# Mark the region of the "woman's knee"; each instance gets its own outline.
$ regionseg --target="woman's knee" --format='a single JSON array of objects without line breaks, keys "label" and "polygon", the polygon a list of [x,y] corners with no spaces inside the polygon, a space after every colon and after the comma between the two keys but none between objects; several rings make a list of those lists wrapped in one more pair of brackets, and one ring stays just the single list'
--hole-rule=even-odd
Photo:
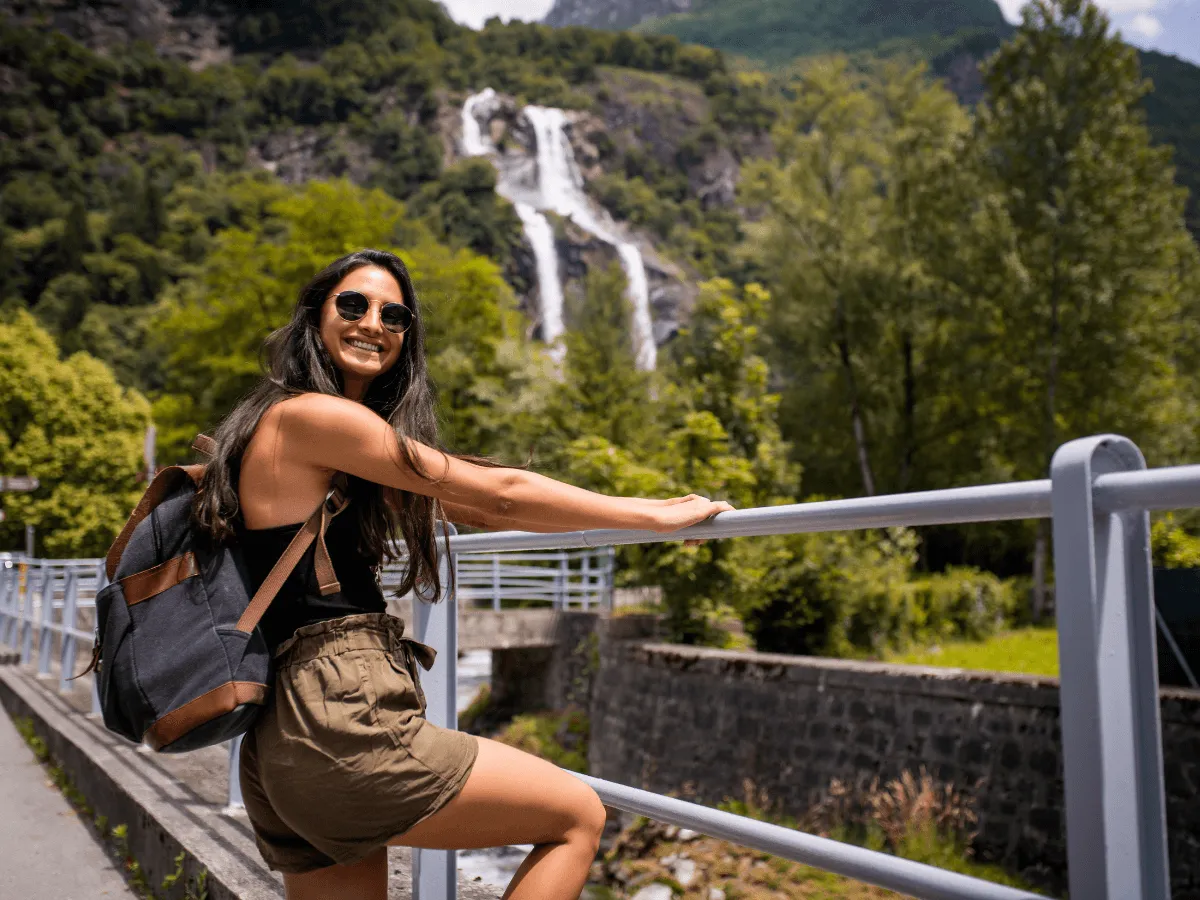
[{"label": "woman's knee", "polygon": [[601,837],[607,818],[607,812],[600,798],[591,787],[581,782],[578,796],[573,804],[574,820],[570,837],[588,846],[593,854],[598,850]]}]

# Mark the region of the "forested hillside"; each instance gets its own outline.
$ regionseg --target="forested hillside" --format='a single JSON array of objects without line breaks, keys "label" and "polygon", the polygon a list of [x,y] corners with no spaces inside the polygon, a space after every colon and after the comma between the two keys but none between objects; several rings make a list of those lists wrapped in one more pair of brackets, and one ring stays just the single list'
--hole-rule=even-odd
[{"label": "forested hillside", "polygon": [[[1070,0],[1043,4],[976,75],[976,102],[968,106],[904,54],[872,66],[821,57],[796,73],[743,71],[718,51],[662,35],[492,22],[479,33],[458,26],[428,0],[358,0],[245,4],[207,0],[116,0],[82,7],[45,0],[5,5],[0,38],[0,471],[38,475],[39,491],[5,498],[0,547],[19,546],[26,521],[46,536],[38,551],[81,556],[102,553],[136,496],[142,429],[154,421],[159,464],[187,459],[191,436],[218,421],[258,378],[261,339],[285,321],[299,285],[328,259],[364,244],[397,249],[410,263],[427,312],[431,362],[449,447],[522,461],[587,488],[646,497],[703,492],[742,507],[1043,476],[1054,446],[1079,434],[1120,430],[1139,442],[1153,465],[1193,459],[1200,416],[1200,253],[1182,224],[1185,196],[1143,122],[1138,56],[1112,36],[1096,8]],[[721,644],[739,630],[772,649],[861,654],[930,637],[983,634],[1031,611],[1024,590],[1047,535],[1022,525],[623,549],[622,579],[664,587],[675,637]],[[556,356],[540,342],[542,277],[522,210],[496,193],[505,177],[535,195],[544,108],[561,108],[562,132],[595,217],[643,256],[659,345],[655,371],[637,364],[626,274],[614,244],[547,206],[546,229],[565,292],[566,334]],[[467,113],[486,88],[495,89],[481,114]],[[476,128],[481,149],[465,150],[466,126]]]},{"label": "forested hillside", "polygon": [[[736,54],[758,68],[780,68],[800,58],[837,53],[849,54],[861,63],[881,58],[903,57],[927,60],[936,76],[943,77],[963,102],[975,103],[983,90],[976,68],[1014,33],[994,0],[850,0],[833,4],[822,0],[671,0],[653,5],[627,0],[558,0],[545,21],[555,25],[586,25],[605,28],[634,26],[640,33],[678,36],[682,40]],[[1155,141],[1175,147],[1179,182],[1189,188],[1192,196],[1188,215],[1194,235],[1200,232],[1200,67],[1173,56],[1138,50],[1142,73],[1155,87],[1143,103]]]}]

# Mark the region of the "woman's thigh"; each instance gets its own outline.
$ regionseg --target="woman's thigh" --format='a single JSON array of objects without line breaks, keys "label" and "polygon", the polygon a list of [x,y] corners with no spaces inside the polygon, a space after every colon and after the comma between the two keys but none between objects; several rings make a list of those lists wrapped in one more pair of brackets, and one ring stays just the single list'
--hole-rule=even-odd
[{"label": "woman's thigh", "polygon": [[456,797],[439,810],[390,842],[395,845],[436,849],[471,849],[518,844],[543,844],[560,842],[579,830],[597,837],[604,826],[605,812],[602,802],[590,787],[569,773],[540,758],[492,740],[479,738],[479,753],[467,781]]}]

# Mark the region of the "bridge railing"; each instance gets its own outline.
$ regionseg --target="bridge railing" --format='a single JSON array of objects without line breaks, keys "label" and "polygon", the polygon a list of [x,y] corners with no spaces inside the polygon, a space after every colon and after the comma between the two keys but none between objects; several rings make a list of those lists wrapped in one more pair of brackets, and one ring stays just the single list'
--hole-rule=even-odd
[{"label": "bridge railing", "polygon": [[[465,608],[491,607],[495,612],[519,604],[547,605],[557,610],[611,610],[613,597],[614,547],[603,547],[571,551],[515,553],[475,553],[459,555],[457,567],[457,602]],[[381,582],[385,590],[394,592],[399,586],[405,573],[402,563],[383,567]]]},{"label": "bridge railing", "polygon": [[[1110,435],[1076,440],[1061,447],[1053,458],[1050,479],[899,495],[797,504],[724,513],[708,522],[667,535],[639,531],[607,530],[561,534],[501,533],[452,537],[447,568],[467,553],[564,549],[680,540],[1050,518],[1053,526],[1069,895],[1090,900],[1165,900],[1170,897],[1149,536],[1148,511],[1200,506],[1200,465],[1147,471],[1140,451],[1127,439]],[[1035,896],[1022,891],[611,782],[581,776],[611,806],[927,900],[1010,900]],[[457,639],[454,597],[441,604],[416,604],[416,637],[438,649],[439,665],[425,677],[429,719],[442,727],[456,727],[454,686]],[[413,896],[419,900],[450,900],[456,896],[455,852],[415,850]]]},{"label": "bridge railing", "polygon": [[[69,690],[68,680],[76,672],[80,649],[86,654],[93,645],[95,626],[95,595],[106,582],[103,559],[34,559],[0,559],[0,644],[19,650],[21,664],[37,664],[38,675],[48,676],[57,657],[60,693]],[[92,683],[92,713],[100,712],[94,677]]]},{"label": "bridge railing", "polygon": [[[788,505],[723,513],[711,521],[667,535],[641,531],[607,530],[553,534],[511,532],[451,537],[451,556],[441,558],[444,576],[466,556],[484,553],[570,550],[652,542],[1050,518],[1053,526],[1069,895],[1092,900],[1166,900],[1170,898],[1148,511],[1200,507],[1200,465],[1148,470],[1137,447],[1122,437],[1107,435],[1071,441],[1054,454],[1050,479],[899,495]],[[903,859],[602,780],[578,776],[592,785],[606,804],[926,900],[1026,900],[1036,895]],[[0,640],[22,648],[23,661],[32,662],[34,627],[80,640],[80,630],[66,611],[74,601],[76,613],[86,605],[85,577],[94,561],[31,561],[22,591],[13,567],[0,563]],[[423,677],[430,722],[456,728],[457,597],[448,596],[443,603],[414,605],[414,636],[438,649],[438,665]],[[456,895],[456,854],[452,851],[415,850],[413,894],[416,900],[452,900]],[[231,752],[231,782],[236,792],[236,754]]]}]

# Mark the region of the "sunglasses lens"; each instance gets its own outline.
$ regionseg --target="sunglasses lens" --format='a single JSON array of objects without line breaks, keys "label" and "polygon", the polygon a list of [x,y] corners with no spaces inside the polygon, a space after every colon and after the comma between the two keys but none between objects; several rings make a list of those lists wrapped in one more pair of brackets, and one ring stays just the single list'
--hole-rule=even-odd
[{"label": "sunglasses lens", "polygon": [[343,319],[350,321],[356,321],[365,315],[369,307],[369,302],[364,295],[355,291],[344,291],[336,296],[335,301],[336,310]]},{"label": "sunglasses lens", "polygon": [[381,310],[382,325],[391,331],[396,332],[402,332],[408,329],[412,322],[412,312],[408,307],[395,303],[388,303]]}]

